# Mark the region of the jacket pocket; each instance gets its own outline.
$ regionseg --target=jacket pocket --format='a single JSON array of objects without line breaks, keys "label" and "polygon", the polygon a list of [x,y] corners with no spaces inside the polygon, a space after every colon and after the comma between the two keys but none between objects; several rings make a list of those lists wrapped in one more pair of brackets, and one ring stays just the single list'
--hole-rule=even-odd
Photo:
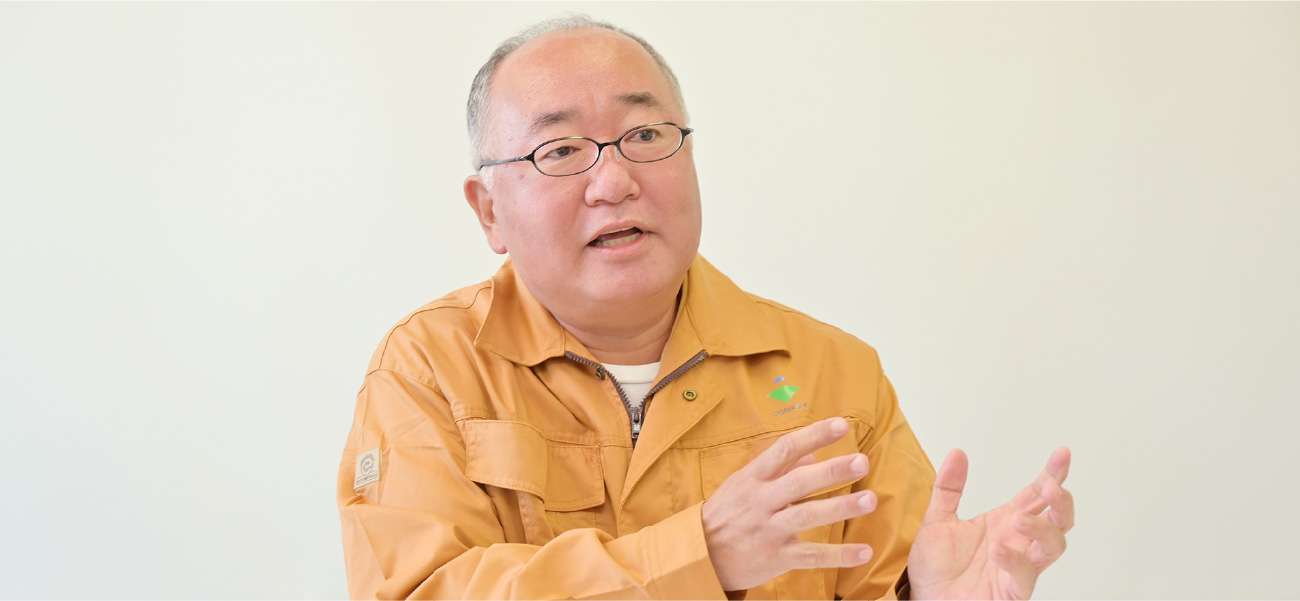
[{"label": "jacket pocket", "polygon": [[[749,463],[784,435],[810,424],[768,432],[703,448],[700,452],[700,470],[702,491],[705,498],[710,497],[725,479]],[[821,461],[834,457],[858,452],[860,443],[870,428],[855,418],[846,418],[851,430],[842,438],[814,453],[815,460]],[[809,498],[821,496],[849,485],[836,485],[814,492]]]},{"label": "jacket pocket", "polygon": [[[520,422],[475,419],[462,422],[461,426],[466,446],[466,477],[481,484],[515,491],[520,521],[526,532],[527,543],[542,544],[567,529],[596,526],[596,511],[605,501],[605,488],[599,447],[562,443],[549,440],[533,427]],[[498,512],[510,510],[498,505]]]}]

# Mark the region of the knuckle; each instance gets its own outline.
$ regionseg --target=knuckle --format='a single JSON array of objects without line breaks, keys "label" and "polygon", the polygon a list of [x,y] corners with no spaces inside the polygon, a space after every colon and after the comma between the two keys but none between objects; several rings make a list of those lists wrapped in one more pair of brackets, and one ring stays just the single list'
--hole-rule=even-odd
[{"label": "knuckle", "polygon": [[780,479],[777,483],[778,489],[778,494],[789,503],[799,500],[804,496],[801,494],[803,480],[801,472],[793,472]]},{"label": "knuckle", "polygon": [[787,548],[784,555],[789,569],[805,569],[818,567],[819,562],[816,550],[809,545],[800,543],[795,543]]},{"label": "knuckle", "polygon": [[836,499],[839,512],[846,519],[860,511],[860,507],[859,503],[860,497],[856,495],[845,495]]},{"label": "knuckle", "polygon": [[797,532],[807,528],[811,518],[808,507],[806,503],[799,503],[791,505],[783,510],[782,525],[792,532]]},{"label": "knuckle", "polygon": [[826,476],[828,479],[839,480],[844,479],[850,472],[849,460],[848,456],[840,456],[825,461],[826,471]]},{"label": "knuckle", "polygon": [[790,437],[793,435],[785,435],[778,439],[772,446],[771,451],[774,458],[782,462],[790,461],[793,457],[794,453],[793,442]]},{"label": "knuckle", "polygon": [[[834,475],[836,482],[847,482],[857,480],[869,470],[869,465],[865,455],[858,453],[853,453],[837,457],[837,463]],[[861,463],[861,467],[854,466]]]},{"label": "knuckle", "polygon": [[812,568],[821,567],[825,564],[824,553],[817,547],[809,545],[802,547],[799,555],[800,559],[799,566],[806,568]]},{"label": "knuckle", "polygon": [[855,473],[853,465],[860,454],[854,453],[839,457],[840,461],[837,472],[837,479],[842,480],[849,480],[855,478],[857,474]]}]

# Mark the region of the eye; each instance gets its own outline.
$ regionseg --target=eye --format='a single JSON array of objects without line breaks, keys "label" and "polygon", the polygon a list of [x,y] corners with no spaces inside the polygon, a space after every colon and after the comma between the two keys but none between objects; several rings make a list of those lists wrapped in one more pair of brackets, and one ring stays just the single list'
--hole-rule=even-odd
[{"label": "eye", "polygon": [[645,143],[654,142],[661,136],[660,132],[653,128],[644,128],[631,133],[625,140],[630,142]]},{"label": "eye", "polygon": [[542,160],[557,160],[569,158],[581,150],[577,147],[569,145],[561,145],[563,146],[547,147],[545,154],[539,158]]},{"label": "eye", "polygon": [[623,144],[652,144],[659,141],[659,138],[663,138],[663,134],[658,130],[653,127],[643,127],[623,137]]}]

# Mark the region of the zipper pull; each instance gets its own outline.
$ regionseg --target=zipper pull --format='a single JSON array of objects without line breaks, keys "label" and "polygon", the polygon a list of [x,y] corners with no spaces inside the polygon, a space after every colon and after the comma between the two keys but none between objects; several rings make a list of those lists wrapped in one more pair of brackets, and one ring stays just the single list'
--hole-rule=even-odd
[{"label": "zipper pull", "polygon": [[644,404],[633,408],[631,412],[631,434],[633,443],[635,443],[642,428]]}]

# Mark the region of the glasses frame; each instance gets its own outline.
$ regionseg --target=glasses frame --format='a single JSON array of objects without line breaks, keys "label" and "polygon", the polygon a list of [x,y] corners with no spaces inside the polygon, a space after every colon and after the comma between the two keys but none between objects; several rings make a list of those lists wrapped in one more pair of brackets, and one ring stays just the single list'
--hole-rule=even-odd
[{"label": "glasses frame", "polygon": [[[594,139],[582,136],[570,136],[553,139],[540,144],[527,155],[506,159],[486,161],[477,166],[476,172],[488,166],[517,162],[530,162],[540,174],[550,177],[564,177],[581,174],[595,166],[599,161],[604,149],[609,146],[614,146],[620,155],[631,162],[640,163],[648,163],[664,160],[676,154],[684,144],[686,137],[693,132],[694,128],[685,128],[671,122],[656,122],[639,125],[631,128],[610,142],[600,142]],[[555,175],[544,172],[536,163],[535,156],[540,149],[550,144],[565,140],[589,140],[597,145],[596,157],[592,164],[580,171],[571,174]],[[678,145],[672,152],[662,158],[645,161],[632,159],[622,152],[621,142],[626,136],[640,129],[659,125],[670,125],[681,131],[682,135]]]}]

